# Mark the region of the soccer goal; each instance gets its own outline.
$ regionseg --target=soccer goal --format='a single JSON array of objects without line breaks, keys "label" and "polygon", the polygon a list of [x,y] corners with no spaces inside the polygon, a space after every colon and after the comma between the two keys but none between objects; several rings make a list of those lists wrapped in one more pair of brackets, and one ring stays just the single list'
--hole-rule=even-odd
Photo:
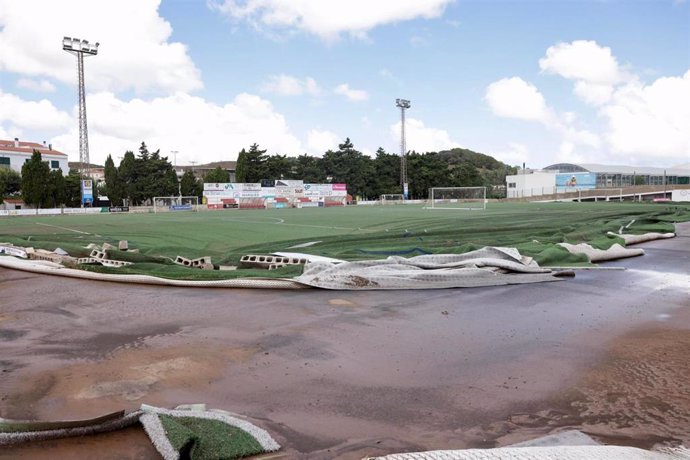
[{"label": "soccer goal", "polygon": [[153,201],[154,213],[173,211],[198,211],[198,197],[194,196],[173,196],[169,197],[154,197]]},{"label": "soccer goal", "polygon": [[405,200],[404,199],[404,195],[402,194],[382,194],[384,195],[380,195],[380,202],[382,205],[399,204],[404,204]]},{"label": "soccer goal", "polygon": [[427,204],[426,209],[449,209],[472,210],[486,210],[486,187],[436,187],[429,190],[429,198]]}]

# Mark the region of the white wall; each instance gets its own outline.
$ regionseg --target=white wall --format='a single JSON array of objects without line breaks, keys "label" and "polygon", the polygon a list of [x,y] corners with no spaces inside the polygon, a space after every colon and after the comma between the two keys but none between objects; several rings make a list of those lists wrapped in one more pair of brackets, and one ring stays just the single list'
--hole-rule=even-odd
[{"label": "white wall", "polygon": [[[25,161],[31,158],[32,155],[18,152],[0,151],[0,157],[10,158],[10,168],[20,173]],[[63,176],[66,176],[69,172],[68,157],[61,155],[54,155],[43,152],[42,157],[43,161],[48,161],[50,167],[51,161],[59,161],[59,167],[62,171]]]},{"label": "white wall", "polygon": [[675,202],[690,202],[690,190],[682,189],[680,190],[673,190],[672,193],[671,200]]},{"label": "white wall", "polygon": [[552,172],[534,172],[529,174],[523,174],[506,176],[507,198],[538,196],[555,193],[556,174]]}]

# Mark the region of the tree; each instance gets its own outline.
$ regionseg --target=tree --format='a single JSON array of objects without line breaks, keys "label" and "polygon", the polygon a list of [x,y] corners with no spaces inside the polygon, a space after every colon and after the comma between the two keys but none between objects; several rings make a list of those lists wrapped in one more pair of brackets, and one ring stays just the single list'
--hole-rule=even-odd
[{"label": "tree", "polygon": [[48,186],[50,173],[50,169],[47,162],[43,162],[40,151],[34,150],[30,159],[23,165],[21,174],[22,178],[22,193],[25,203],[38,208],[42,207],[48,201]]},{"label": "tree", "polygon": [[348,191],[352,196],[370,197],[374,197],[376,192],[371,180],[374,176],[375,172],[373,160],[355,149],[349,138],[346,138],[345,142],[339,145],[339,150],[334,152],[330,150],[325,153],[322,159],[326,175],[331,177],[331,183],[346,183]]},{"label": "tree", "polygon": [[49,177],[46,189],[46,200],[45,205],[51,206],[55,208],[65,203],[66,194],[65,191],[65,183],[64,178],[60,169],[49,171]]},{"label": "tree", "polygon": [[322,183],[326,181],[326,176],[321,159],[312,157],[306,154],[303,154],[293,160],[293,165],[294,171],[293,176],[296,178],[301,179],[306,183]]},{"label": "tree", "polygon": [[122,160],[118,168],[118,175],[121,186],[122,198],[127,200],[127,205],[134,205],[138,196],[136,192],[137,166],[133,151],[126,151]]},{"label": "tree", "polygon": [[375,175],[373,179],[374,189],[374,196],[379,196],[383,194],[396,194],[402,192],[402,187],[400,183],[400,156],[386,153],[380,146],[376,153],[376,157],[374,163]]},{"label": "tree", "polygon": [[106,160],[104,169],[105,183],[105,192],[112,205],[117,206],[122,205],[122,199],[126,196],[125,187],[120,176],[118,169],[114,164],[114,163],[110,154]]},{"label": "tree", "polygon": [[229,172],[219,167],[217,167],[207,173],[204,177],[204,183],[228,183],[230,180],[230,176]]},{"label": "tree", "polygon": [[291,177],[292,161],[285,155],[276,155],[271,156],[266,159],[263,165],[263,178],[268,179],[286,179]]},{"label": "tree", "polygon": [[189,170],[186,170],[181,179],[180,186],[181,194],[184,196],[194,196],[201,197],[203,190],[203,183],[197,179],[193,172]]},{"label": "tree", "polygon": [[64,179],[64,192],[65,190],[64,203],[66,207],[79,207],[81,204],[81,179],[78,171],[74,170],[70,170],[68,174]]},{"label": "tree", "polygon": [[6,168],[0,168],[0,204],[4,203],[2,198],[13,195],[17,193],[21,190],[21,183],[22,179],[20,174],[12,169]]},{"label": "tree", "polygon": [[242,150],[238,158],[238,163],[236,171],[236,177],[238,182],[257,183],[261,181],[261,179],[267,178],[264,164],[268,158],[265,156],[266,150],[260,150],[258,144],[254,143],[250,148],[249,151]]}]

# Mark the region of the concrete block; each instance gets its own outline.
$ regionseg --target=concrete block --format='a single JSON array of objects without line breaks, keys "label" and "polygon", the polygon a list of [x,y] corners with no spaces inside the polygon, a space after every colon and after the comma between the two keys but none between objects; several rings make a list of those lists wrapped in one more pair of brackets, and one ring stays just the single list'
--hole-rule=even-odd
[{"label": "concrete block", "polygon": [[214,270],[214,267],[212,263],[204,263],[198,268],[201,268],[203,270]]},{"label": "concrete block", "polygon": [[111,249],[116,249],[116,247],[106,242],[104,242],[102,246],[102,250],[105,251]]},{"label": "concrete block", "polygon": [[105,251],[100,251],[95,249],[90,253],[90,257],[100,260],[103,259],[107,259],[107,255],[106,255]]},{"label": "concrete block", "polygon": [[211,258],[210,256],[206,256],[195,259],[192,260],[192,266],[196,268],[200,268],[203,264],[210,264],[212,263]]},{"label": "concrete block", "polygon": [[189,267],[192,265],[192,261],[191,260],[184,257],[178,255],[175,260],[174,263],[184,266]]},{"label": "concrete block", "polygon": [[307,260],[306,258],[287,257],[267,255],[246,255],[241,257],[240,265],[244,267],[271,269],[270,266],[273,264],[278,266],[293,265],[306,264]]},{"label": "concrete block", "polygon": [[121,240],[118,245],[118,249],[123,251],[127,251],[128,249],[128,241],[126,240]]}]

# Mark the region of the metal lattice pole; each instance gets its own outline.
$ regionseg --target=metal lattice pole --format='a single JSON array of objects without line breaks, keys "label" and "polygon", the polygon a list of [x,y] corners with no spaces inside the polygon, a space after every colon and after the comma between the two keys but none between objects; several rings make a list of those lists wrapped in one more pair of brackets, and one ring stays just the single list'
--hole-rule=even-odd
[{"label": "metal lattice pole", "polygon": [[79,143],[80,163],[79,172],[81,178],[88,176],[90,171],[90,164],[88,140],[88,132],[86,111],[85,98],[84,72],[83,57],[83,53],[77,53],[78,79],[79,107]]},{"label": "metal lattice pole", "polygon": [[407,153],[405,131],[405,110],[411,107],[410,100],[400,99],[396,99],[396,106],[401,109],[401,129],[400,152],[401,159],[400,170],[400,184],[405,199],[407,199],[408,185],[407,170],[406,157]]},{"label": "metal lattice pole", "polygon": [[85,55],[97,55],[99,43],[91,46],[87,40],[82,40],[75,38],[63,37],[63,50],[77,56],[78,89],[79,111],[79,152],[80,156],[79,163],[79,174],[82,179],[86,176],[90,175],[90,164],[88,138],[88,131],[85,98],[84,67],[83,59]]}]

